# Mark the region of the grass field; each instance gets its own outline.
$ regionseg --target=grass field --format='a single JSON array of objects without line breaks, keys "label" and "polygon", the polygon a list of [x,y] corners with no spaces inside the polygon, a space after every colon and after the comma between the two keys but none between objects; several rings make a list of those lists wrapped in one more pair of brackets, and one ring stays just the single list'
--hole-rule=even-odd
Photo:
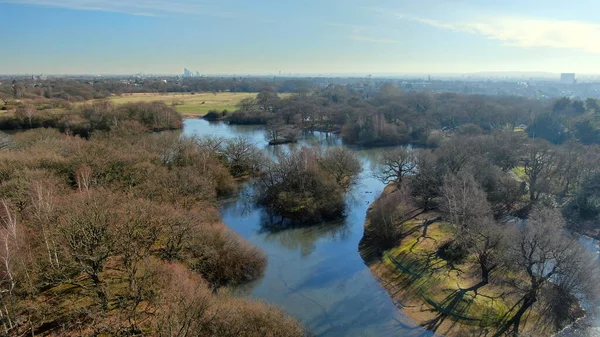
[{"label": "grass field", "polygon": [[202,116],[214,109],[220,111],[227,109],[230,112],[236,109],[235,105],[245,98],[255,98],[258,93],[236,93],[224,92],[222,93],[197,93],[193,95],[189,93],[154,94],[142,93],[137,93],[111,97],[111,101],[117,105],[126,103],[144,101],[163,101],[168,105],[177,104],[175,107],[177,111],[185,116]]}]

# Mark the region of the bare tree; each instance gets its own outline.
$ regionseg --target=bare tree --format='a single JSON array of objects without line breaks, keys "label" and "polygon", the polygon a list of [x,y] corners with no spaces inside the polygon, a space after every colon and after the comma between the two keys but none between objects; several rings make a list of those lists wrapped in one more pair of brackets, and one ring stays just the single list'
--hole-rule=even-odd
[{"label": "bare tree", "polygon": [[436,159],[434,154],[429,150],[421,150],[417,152],[417,173],[411,181],[412,194],[416,197],[417,201],[426,211],[432,208],[434,201],[440,194],[443,177],[438,166],[436,164]]},{"label": "bare tree", "polygon": [[22,119],[23,119],[24,123],[26,120],[30,128],[33,126],[33,117],[35,114],[35,109],[32,105],[27,105],[25,106],[16,110],[15,115]]},{"label": "bare tree", "polygon": [[60,263],[57,244],[56,243],[56,233],[50,227],[53,220],[55,220],[55,215],[57,206],[56,201],[57,193],[56,188],[52,183],[41,181],[34,181],[31,186],[30,196],[31,202],[33,218],[41,228],[42,235],[46,249],[49,263],[52,268],[60,268]]},{"label": "bare tree", "polygon": [[258,148],[249,140],[243,137],[237,137],[237,138],[226,140],[223,149],[223,153],[225,157],[231,173],[234,177],[237,177],[254,172],[260,164],[262,158],[262,154]]},{"label": "bare tree", "polygon": [[116,230],[118,231],[119,235],[115,243],[115,251],[120,257],[122,263],[127,273],[127,277],[131,294],[137,294],[136,276],[139,269],[140,262],[149,257],[152,248],[161,233],[162,226],[159,225],[159,222],[153,219],[154,212],[148,210],[152,205],[139,201],[126,206],[124,212],[122,219],[118,222]]},{"label": "bare tree", "polygon": [[564,221],[559,211],[555,209],[537,207],[533,210],[528,221],[521,227],[517,229],[510,250],[510,258],[516,270],[523,273],[524,279],[514,285],[521,294],[521,298],[509,312],[510,316],[496,333],[495,336],[501,336],[510,330],[514,336],[518,336],[521,321],[526,312],[539,300],[543,289],[551,282],[563,280],[569,280],[568,291],[572,293],[575,289],[581,288],[587,283],[592,282],[586,272],[587,266],[584,262],[589,260],[582,248],[577,243],[575,238],[567,236],[564,232]]},{"label": "bare tree", "polygon": [[277,108],[278,102],[279,104],[280,99],[277,93],[274,88],[270,87],[262,90],[257,96],[256,100],[258,107],[262,110],[266,112],[274,112]]},{"label": "bare tree", "polygon": [[384,183],[387,184],[394,182],[401,186],[404,177],[416,174],[417,161],[413,151],[403,148],[399,148],[392,151],[386,151],[383,155],[374,173],[375,177]]},{"label": "bare tree", "polygon": [[292,143],[296,142],[299,138],[299,130],[293,126],[284,124],[282,120],[276,119],[275,120],[269,121],[265,130],[265,138],[269,143],[271,145],[276,145],[286,143]]},{"label": "bare tree", "polygon": [[457,227],[456,236],[457,238],[461,237],[464,230],[478,221],[491,215],[491,210],[486,198],[486,194],[469,171],[464,170],[455,175],[446,176],[442,188],[442,193],[443,197],[442,210],[448,215],[451,222]]},{"label": "bare tree", "polygon": [[191,275],[181,266],[175,265],[168,265],[169,269],[165,268],[164,272],[169,279],[162,292],[159,301],[160,309],[159,314],[155,322],[157,334],[161,337],[189,337],[202,335],[202,331],[205,326],[214,319],[216,312],[211,313],[211,309],[214,305],[211,295],[207,287],[198,278]]},{"label": "bare tree", "polygon": [[410,205],[410,193],[407,187],[401,187],[401,189],[393,191],[393,193],[382,196],[376,203],[371,211],[369,226],[366,229],[365,237],[374,242],[374,246],[382,249],[386,249],[394,246],[406,234],[409,229],[406,224],[414,210]]},{"label": "bare tree", "polygon": [[465,290],[467,291],[474,291],[476,295],[478,290],[489,283],[491,275],[502,267],[507,261],[505,252],[507,247],[506,232],[503,228],[492,219],[488,218],[476,219],[465,231],[466,237],[462,240],[468,240],[468,246],[470,251],[476,258],[480,271],[480,282]]},{"label": "bare tree", "polygon": [[92,184],[92,179],[93,173],[92,169],[89,165],[85,165],[81,167],[76,171],[76,181],[80,192],[89,192],[90,189]]},{"label": "bare tree", "polygon": [[115,238],[114,225],[115,218],[111,213],[110,206],[103,200],[99,198],[107,198],[107,196],[98,196],[89,195],[81,202],[76,202],[72,211],[64,215],[61,220],[61,229],[67,253],[79,267],[80,271],[88,275],[92,280],[97,295],[101,302],[103,309],[108,309],[108,298],[103,285],[101,274],[107,261],[114,253]]},{"label": "bare tree", "polygon": [[255,98],[244,98],[235,106],[240,110],[245,112],[249,112],[254,110],[257,109],[258,104]]},{"label": "bare tree", "polygon": [[527,145],[525,149],[525,155],[523,160],[524,172],[528,179],[529,186],[530,200],[532,203],[538,200],[540,193],[548,190],[551,178],[556,164],[555,160],[556,154],[555,152],[547,141],[540,139],[536,139],[535,141]]},{"label": "bare tree", "polygon": [[334,147],[327,150],[321,158],[320,161],[321,166],[331,175],[340,186],[346,189],[355,183],[362,169],[361,162],[354,153],[349,150],[342,147]]},{"label": "bare tree", "polygon": [[0,320],[2,322],[5,333],[9,335],[11,330],[16,329],[16,313],[11,310],[15,287],[17,282],[15,272],[18,256],[18,241],[17,220],[16,215],[10,208],[7,200],[1,199],[0,204],[2,214],[1,218],[0,237],[0,264],[0,306]]}]

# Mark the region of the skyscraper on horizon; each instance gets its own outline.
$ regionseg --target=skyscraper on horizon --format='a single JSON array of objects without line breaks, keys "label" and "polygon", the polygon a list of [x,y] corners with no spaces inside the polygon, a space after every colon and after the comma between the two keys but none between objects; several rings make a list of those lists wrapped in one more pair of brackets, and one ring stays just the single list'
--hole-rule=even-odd
[{"label": "skyscraper on horizon", "polygon": [[561,73],[560,82],[566,84],[572,84],[576,83],[575,77],[575,73]]}]

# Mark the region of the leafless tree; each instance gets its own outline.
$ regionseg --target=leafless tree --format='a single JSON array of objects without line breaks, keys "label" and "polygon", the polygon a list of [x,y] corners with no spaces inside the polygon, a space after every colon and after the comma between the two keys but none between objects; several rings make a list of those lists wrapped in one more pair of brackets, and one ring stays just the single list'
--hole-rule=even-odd
[{"label": "leafless tree", "polygon": [[8,335],[16,326],[16,313],[11,310],[14,292],[17,282],[15,272],[18,256],[18,235],[16,214],[10,209],[8,201],[2,198],[0,205],[2,214],[1,218],[0,237],[0,264],[0,306],[0,321],[2,321],[4,332]]},{"label": "leafless tree", "polygon": [[127,274],[130,291],[133,294],[137,293],[136,276],[138,272],[140,263],[145,259],[149,257],[152,248],[161,233],[162,226],[153,218],[154,212],[148,210],[147,207],[152,207],[150,204],[139,201],[126,206],[124,212],[122,219],[118,222],[116,230],[118,231],[119,235],[115,243],[115,251],[120,257]]},{"label": "leafless tree", "polygon": [[257,109],[258,104],[255,98],[244,98],[237,104],[237,108],[242,111],[246,112],[250,112],[256,109]]},{"label": "leafless tree", "polygon": [[88,165],[84,165],[77,170],[76,175],[76,181],[80,192],[89,192],[90,188],[91,188],[92,182],[93,173],[92,168]]},{"label": "leafless tree", "polygon": [[524,172],[528,179],[529,187],[530,199],[531,203],[537,201],[541,193],[548,190],[551,178],[555,168],[556,162],[556,152],[547,141],[541,139],[537,139],[531,143],[526,145],[524,158],[523,159]]},{"label": "leafless tree", "polygon": [[227,161],[228,166],[233,176],[237,177],[251,173],[259,167],[262,159],[262,154],[258,148],[249,140],[243,137],[238,137],[236,138],[227,140],[223,148],[223,153]]},{"label": "leafless tree", "polygon": [[34,181],[31,186],[30,196],[31,202],[31,208],[34,219],[40,227],[45,245],[49,263],[52,268],[60,268],[60,263],[57,244],[56,243],[56,233],[52,230],[51,225],[55,218],[57,203],[56,201],[57,195],[56,187],[52,183],[43,181]]},{"label": "leafless tree", "polygon": [[508,262],[505,252],[508,245],[506,231],[502,226],[498,224],[491,218],[475,219],[465,231],[465,238],[461,238],[468,241],[467,245],[469,250],[476,258],[480,271],[480,282],[465,290],[473,291],[477,294],[478,289],[489,284],[491,275]]},{"label": "leafless tree", "polygon": [[414,211],[410,205],[410,195],[409,191],[405,186],[400,189],[393,192],[393,193],[382,196],[376,203],[371,211],[370,222],[366,234],[369,240],[373,240],[375,246],[384,249],[392,247],[410,230],[406,226],[406,222]]},{"label": "leafless tree", "polygon": [[435,154],[428,150],[419,150],[416,155],[417,161],[417,173],[411,181],[412,194],[416,197],[418,204],[426,210],[432,209],[434,201],[440,194],[443,176],[439,167],[437,166]]},{"label": "leafless tree", "polygon": [[35,114],[35,109],[34,107],[30,105],[26,105],[26,106],[17,109],[15,113],[16,115],[25,121],[25,119],[31,128],[33,125],[33,117]]},{"label": "leafless tree", "polygon": [[538,301],[545,286],[552,282],[568,281],[568,293],[583,288],[588,283],[593,282],[585,271],[590,267],[586,262],[589,258],[573,237],[568,236],[564,231],[564,221],[560,212],[556,209],[538,207],[533,209],[528,220],[523,226],[516,229],[510,250],[510,260],[518,272],[523,273],[524,278],[514,283],[515,288],[521,294],[521,298],[509,312],[510,316],[496,333],[495,336],[501,336],[510,331],[515,336],[519,336],[519,330],[522,319],[526,312]]},{"label": "leafless tree", "polygon": [[362,169],[361,162],[355,154],[349,150],[342,147],[334,147],[325,151],[320,161],[321,166],[331,175],[340,186],[346,189],[355,183]]},{"label": "leafless tree", "polygon": [[213,305],[211,295],[206,286],[196,279],[191,276],[179,266],[173,265],[170,270],[164,270],[170,273],[168,283],[162,292],[160,300],[160,310],[156,322],[156,330],[159,337],[194,337],[202,334],[202,330],[204,326],[214,319],[215,315],[214,310],[211,314],[211,308]]},{"label": "leafless tree", "polygon": [[443,197],[442,210],[449,216],[449,220],[457,227],[456,237],[461,237],[464,230],[479,220],[488,217],[491,213],[490,206],[486,198],[486,194],[469,171],[464,170],[455,175],[446,176],[442,188],[442,193]]},{"label": "leafless tree", "polygon": [[399,148],[394,150],[385,152],[382,157],[377,166],[374,174],[376,178],[386,184],[394,182],[401,186],[404,176],[413,175],[416,173],[417,165],[417,161],[413,151],[403,148]]},{"label": "leafless tree", "polygon": [[98,200],[102,198],[111,198],[107,196],[86,196],[84,200],[75,203],[73,211],[64,215],[61,220],[61,229],[67,253],[79,267],[80,271],[88,275],[92,280],[97,295],[104,309],[108,309],[108,298],[103,285],[101,274],[109,258],[114,255],[115,236],[114,225],[115,219],[105,200]]},{"label": "leafless tree", "polygon": [[284,124],[282,120],[277,119],[269,121],[265,129],[265,138],[269,143],[271,145],[275,145],[285,143],[292,143],[297,141],[299,137],[299,130],[292,125],[288,125]]}]

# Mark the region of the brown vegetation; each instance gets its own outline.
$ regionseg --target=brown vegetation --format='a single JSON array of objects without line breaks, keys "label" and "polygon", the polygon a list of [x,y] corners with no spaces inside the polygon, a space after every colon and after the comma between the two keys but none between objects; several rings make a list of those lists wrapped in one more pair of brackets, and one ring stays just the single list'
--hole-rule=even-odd
[{"label": "brown vegetation", "polygon": [[346,149],[331,149],[323,153],[305,147],[280,156],[277,162],[272,162],[266,165],[257,184],[258,198],[258,203],[266,206],[269,211],[287,221],[299,224],[314,224],[328,220],[337,220],[343,216],[345,209],[345,203],[344,192],[356,179],[361,170],[361,165],[357,158]]},{"label": "brown vegetation", "polygon": [[[10,149],[0,152],[0,312],[1,334],[6,336],[37,335],[76,336],[84,335],[218,336],[299,336],[304,333],[298,323],[271,306],[228,296],[225,287],[253,280],[262,274],[266,263],[265,255],[227,229],[220,221],[214,205],[218,194],[231,192],[233,179],[230,173],[234,168],[229,159],[211,151],[197,140],[183,138],[177,133],[147,134],[147,125],[165,122],[152,105],[128,108],[123,120],[110,124],[110,132],[92,132],[89,140],[62,134],[53,129],[38,129],[15,135]],[[102,123],[90,105],[88,120]]]}]

